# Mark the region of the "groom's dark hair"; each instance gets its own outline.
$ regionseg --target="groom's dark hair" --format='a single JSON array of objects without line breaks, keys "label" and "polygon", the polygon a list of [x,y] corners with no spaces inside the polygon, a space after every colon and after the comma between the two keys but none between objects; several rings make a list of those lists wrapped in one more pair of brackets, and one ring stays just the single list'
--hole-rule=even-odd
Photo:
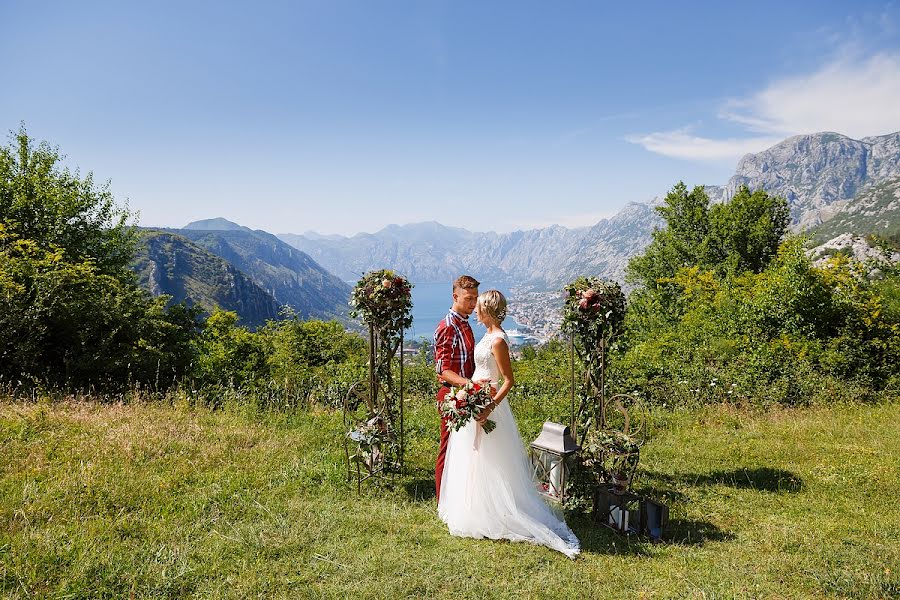
[{"label": "groom's dark hair", "polygon": [[470,276],[466,275],[462,275],[455,280],[453,284],[453,291],[456,291],[458,289],[477,289],[480,284],[476,279]]}]

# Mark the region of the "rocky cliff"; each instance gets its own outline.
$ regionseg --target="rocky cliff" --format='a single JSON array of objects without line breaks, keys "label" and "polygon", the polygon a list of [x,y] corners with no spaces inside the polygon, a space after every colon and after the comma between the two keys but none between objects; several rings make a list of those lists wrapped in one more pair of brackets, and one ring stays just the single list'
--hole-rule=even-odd
[{"label": "rocky cliff", "polygon": [[197,245],[227,261],[242,272],[274,298],[281,305],[291,306],[302,318],[342,318],[347,314],[350,286],[324,268],[304,252],[287,244],[273,235],[265,232],[234,228],[227,230],[183,229],[170,231],[189,239]]},{"label": "rocky cliff", "polygon": [[874,234],[884,237],[900,236],[900,177],[895,177],[884,182],[867,187],[855,198],[847,203],[829,220],[812,229],[808,233],[816,240],[822,242],[843,234],[867,235]]},{"label": "rocky cliff", "polygon": [[707,189],[714,201],[725,201],[733,196],[739,186],[745,185],[754,190],[761,188],[772,194],[784,197],[788,201],[795,230],[805,230],[828,220],[867,186],[877,184],[887,179],[900,175],[900,132],[855,140],[837,133],[819,133],[792,137],[760,153],[746,155],[739,161],[735,174],[724,187],[711,186]]}]

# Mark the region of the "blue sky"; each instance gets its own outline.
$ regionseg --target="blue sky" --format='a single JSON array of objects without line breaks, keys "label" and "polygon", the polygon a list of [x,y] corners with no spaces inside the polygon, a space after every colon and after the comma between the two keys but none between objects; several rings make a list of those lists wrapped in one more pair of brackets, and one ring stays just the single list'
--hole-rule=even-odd
[{"label": "blue sky", "polygon": [[828,130],[858,137],[900,131],[900,7],[886,2],[527,2],[340,1],[292,2],[32,2],[4,0],[0,2],[1,124],[8,132],[24,122],[31,136],[58,145],[70,164],[110,182],[114,195],[139,213],[142,226],[180,226],[192,220],[219,216],[276,233],[374,231],[387,224],[434,220],[471,229],[504,231],[550,225],[589,225],[629,203],[665,193],[676,182],[724,184],[742,153],[761,150],[790,135]]}]

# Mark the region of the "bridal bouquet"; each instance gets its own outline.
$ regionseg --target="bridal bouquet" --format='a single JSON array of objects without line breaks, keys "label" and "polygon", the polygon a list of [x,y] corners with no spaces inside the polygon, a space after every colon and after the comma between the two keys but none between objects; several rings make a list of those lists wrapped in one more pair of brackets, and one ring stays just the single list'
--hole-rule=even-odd
[{"label": "bridal bouquet", "polygon": [[[457,431],[470,421],[475,418],[494,402],[490,395],[490,388],[472,383],[460,388],[451,388],[439,407],[442,417],[448,418],[448,425]],[[488,419],[481,425],[486,433],[490,433],[497,426],[494,421]]]}]

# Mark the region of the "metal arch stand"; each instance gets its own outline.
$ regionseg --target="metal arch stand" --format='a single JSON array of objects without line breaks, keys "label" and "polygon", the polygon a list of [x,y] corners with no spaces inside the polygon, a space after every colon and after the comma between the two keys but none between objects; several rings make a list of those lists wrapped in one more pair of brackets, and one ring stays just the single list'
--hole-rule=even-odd
[{"label": "metal arch stand", "polygon": [[[400,331],[397,346],[384,353],[379,352],[380,338],[373,325],[369,323],[369,367],[368,380],[361,380],[352,385],[344,399],[343,408],[344,427],[348,430],[344,438],[344,452],[348,483],[355,478],[357,483],[357,494],[361,493],[363,483],[367,481],[382,483],[404,473],[405,436],[405,377],[403,360],[404,332]],[[387,381],[380,381],[378,367],[382,365],[391,371],[394,358],[398,359],[399,385],[395,387],[389,375]],[[382,431],[376,444],[368,444],[372,440],[360,431],[377,429]],[[364,400],[366,408],[365,415],[359,411]],[[351,458],[351,449],[354,445],[355,449]]]}]

